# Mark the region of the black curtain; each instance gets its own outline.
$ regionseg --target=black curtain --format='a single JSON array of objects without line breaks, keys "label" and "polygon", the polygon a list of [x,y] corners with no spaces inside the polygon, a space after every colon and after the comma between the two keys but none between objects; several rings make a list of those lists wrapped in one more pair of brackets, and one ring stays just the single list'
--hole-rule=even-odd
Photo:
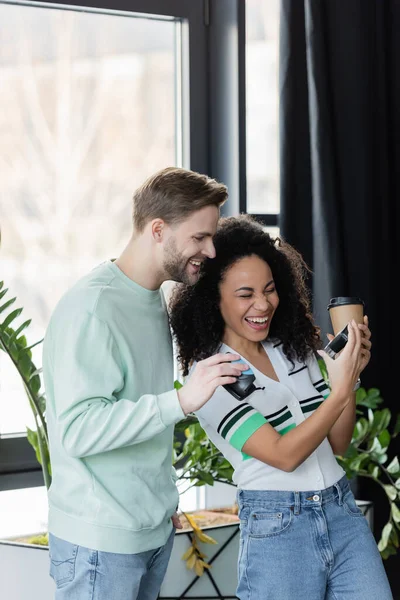
[{"label": "black curtain", "polygon": [[[281,0],[280,63],[281,235],[301,252],[313,270],[312,285],[315,318],[324,333],[331,330],[326,307],[330,297],[340,295],[361,296],[365,301],[373,338],[372,360],[363,375],[363,387],[379,387],[387,407],[395,414],[400,412],[400,402],[396,374],[400,336],[397,287],[400,276],[397,238],[399,229],[400,147],[400,0]],[[375,503],[375,522],[378,531],[388,518],[386,501],[369,485],[364,495],[370,494]],[[396,598],[400,598],[399,579],[395,566],[400,567],[400,554],[385,561]]]}]

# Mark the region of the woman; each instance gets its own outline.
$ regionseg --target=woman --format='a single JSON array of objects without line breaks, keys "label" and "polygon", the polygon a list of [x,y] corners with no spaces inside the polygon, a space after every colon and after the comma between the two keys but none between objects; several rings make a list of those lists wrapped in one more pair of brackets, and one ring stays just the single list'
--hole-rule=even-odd
[{"label": "woman", "polygon": [[[217,388],[215,394],[196,414],[209,437],[234,467],[234,481],[237,485],[241,532],[237,594],[240,600],[388,600],[392,597],[379,552],[367,522],[356,504],[344,472],[335,459],[335,454],[343,454],[350,443],[355,420],[355,389],[359,383],[359,375],[369,362],[371,345],[367,316],[363,325],[349,323],[349,341],[337,359],[333,360],[322,351],[318,328],[313,324],[305,280],[308,270],[300,255],[288,244],[272,239],[250,216],[222,219],[214,241],[217,257],[204,263],[200,279],[195,286],[178,289],[171,302],[171,322],[185,376],[196,362],[217,352],[236,352],[256,376],[247,398],[231,393],[231,386]],[[329,376],[330,390],[322,377],[316,357],[316,351],[325,359]]]}]

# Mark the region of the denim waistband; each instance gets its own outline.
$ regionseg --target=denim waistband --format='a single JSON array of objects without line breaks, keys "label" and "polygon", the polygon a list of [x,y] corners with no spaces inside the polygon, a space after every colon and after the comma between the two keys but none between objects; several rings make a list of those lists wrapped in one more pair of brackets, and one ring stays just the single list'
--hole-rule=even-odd
[{"label": "denim waistband", "polygon": [[238,490],[238,500],[239,504],[245,503],[249,504],[276,503],[280,505],[295,506],[309,506],[317,503],[322,504],[330,502],[336,499],[341,503],[342,496],[347,493],[350,488],[347,477],[343,476],[337,483],[323,490],[313,489],[315,490],[297,492],[295,491],[255,490]]}]

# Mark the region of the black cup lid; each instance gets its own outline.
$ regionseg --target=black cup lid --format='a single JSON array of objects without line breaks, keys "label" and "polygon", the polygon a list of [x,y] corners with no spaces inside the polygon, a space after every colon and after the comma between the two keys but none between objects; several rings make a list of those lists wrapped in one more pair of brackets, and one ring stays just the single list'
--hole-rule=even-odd
[{"label": "black cup lid", "polygon": [[364,301],[358,297],[344,297],[340,296],[340,297],[331,298],[327,308],[328,311],[332,308],[345,305],[350,305],[359,304],[363,306],[364,306]]}]

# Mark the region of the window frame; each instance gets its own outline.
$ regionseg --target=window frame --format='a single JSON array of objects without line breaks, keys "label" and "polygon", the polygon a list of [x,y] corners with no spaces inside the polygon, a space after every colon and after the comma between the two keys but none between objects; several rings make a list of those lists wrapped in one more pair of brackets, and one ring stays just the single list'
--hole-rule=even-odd
[{"label": "window frame", "polygon": [[[209,173],[226,183],[229,191],[229,202],[222,207],[222,213],[226,216],[247,213],[247,170],[246,166],[247,156],[246,133],[246,2],[242,0],[212,0],[209,5],[210,22],[209,35],[209,51],[210,61],[209,65],[210,109],[210,154]],[[267,227],[279,227],[279,213],[254,213],[250,213]]]}]

